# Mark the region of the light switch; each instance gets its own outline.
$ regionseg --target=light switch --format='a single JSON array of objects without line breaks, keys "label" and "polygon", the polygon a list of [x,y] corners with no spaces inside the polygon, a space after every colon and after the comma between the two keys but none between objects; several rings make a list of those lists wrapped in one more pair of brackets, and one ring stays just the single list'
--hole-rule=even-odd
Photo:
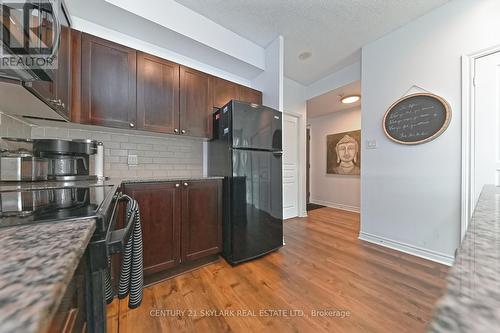
[{"label": "light switch", "polygon": [[366,140],[366,149],[377,149],[377,141],[374,139],[369,139],[371,140]]},{"label": "light switch", "polygon": [[138,165],[138,156],[136,155],[128,155],[128,165],[130,166],[134,166]]}]

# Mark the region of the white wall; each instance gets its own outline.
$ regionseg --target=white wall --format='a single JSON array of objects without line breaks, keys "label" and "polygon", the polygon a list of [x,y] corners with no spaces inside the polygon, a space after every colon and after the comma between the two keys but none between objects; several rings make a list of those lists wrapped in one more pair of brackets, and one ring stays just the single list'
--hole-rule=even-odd
[{"label": "white wall", "polygon": [[361,79],[361,62],[357,62],[331,74],[324,78],[317,81],[306,87],[305,94],[306,99],[310,99],[323,94],[340,87],[344,86]]},{"label": "white wall", "polygon": [[282,36],[278,36],[275,40],[268,45],[265,50],[265,71],[255,78],[252,82],[252,87],[263,92],[263,105],[273,108],[280,111],[283,111],[283,101],[284,79],[284,40]]},{"label": "white wall", "polygon": [[[310,191],[311,193],[310,202],[336,208],[358,212],[360,208],[360,176],[335,175],[326,173],[326,145],[327,135],[361,129],[361,109],[355,109],[335,112],[328,115],[314,118],[307,120],[311,130],[310,155],[311,170],[310,168]],[[361,168],[364,168],[363,155],[361,158],[362,163]]]},{"label": "white wall", "polygon": [[147,19],[205,45],[259,68],[264,69],[264,55],[263,48],[228,29],[218,24],[204,16],[184,6],[173,0],[144,0],[140,1],[132,0],[104,0],[109,3]]},{"label": "white wall", "polygon": [[[379,147],[374,150],[363,149],[363,162],[361,182],[361,238],[384,243],[402,250],[443,262],[451,263],[460,238],[460,228],[461,136],[461,55],[470,53],[500,44],[500,0],[454,0],[409,24],[364,47],[362,51],[362,140],[376,139]],[[451,105],[453,114],[451,124],[445,133],[432,142],[415,146],[406,146],[393,143],[385,137],[381,125],[383,115],[389,105],[404,94],[413,84],[444,97]]]},{"label": "white wall", "polygon": [[[299,216],[307,216],[306,207],[306,101],[304,95],[305,91],[305,87],[298,83],[286,77],[284,79],[284,113],[297,117],[298,119],[299,134],[298,139],[298,158],[299,162],[298,171],[298,206]],[[286,140],[287,133],[284,133],[284,139]]]}]

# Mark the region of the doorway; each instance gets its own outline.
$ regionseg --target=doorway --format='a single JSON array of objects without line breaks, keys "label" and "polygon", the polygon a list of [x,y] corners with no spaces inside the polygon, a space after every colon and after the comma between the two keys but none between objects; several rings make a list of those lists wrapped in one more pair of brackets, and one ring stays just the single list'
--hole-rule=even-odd
[{"label": "doorway", "polygon": [[475,127],[474,148],[475,154],[474,158],[475,166],[473,178],[472,198],[474,206],[484,185],[491,184],[500,185],[500,151],[499,147],[500,133],[500,125],[499,121],[500,117],[499,103],[500,99],[500,51],[494,54],[476,59],[475,70],[475,81],[474,85],[475,91]]},{"label": "doorway", "polygon": [[283,137],[287,139],[283,143],[283,214],[283,218],[286,219],[299,216],[299,136],[299,117],[293,114],[284,114],[283,119]]},{"label": "doorway", "polygon": [[464,87],[463,106],[462,173],[462,217],[461,234],[463,238],[483,186],[489,184],[500,186],[500,46],[492,50],[469,56],[463,57],[463,77]]}]

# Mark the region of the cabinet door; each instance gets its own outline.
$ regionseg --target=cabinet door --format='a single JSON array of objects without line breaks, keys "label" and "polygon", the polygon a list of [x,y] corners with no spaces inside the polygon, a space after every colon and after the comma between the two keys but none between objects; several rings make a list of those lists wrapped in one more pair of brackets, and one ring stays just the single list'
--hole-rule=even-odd
[{"label": "cabinet door", "polygon": [[219,108],[225,105],[231,100],[240,100],[239,92],[239,88],[238,84],[219,78],[214,78],[214,107]]},{"label": "cabinet door", "polygon": [[143,130],[173,134],[178,132],[179,126],[179,65],[154,56],[138,52],[137,57],[137,128]]},{"label": "cabinet door", "polygon": [[180,128],[181,134],[198,137],[211,137],[212,92],[212,77],[208,74],[185,67],[181,66],[180,71]]},{"label": "cabinet door", "polygon": [[81,102],[81,113],[80,121],[84,123],[121,128],[135,128],[136,108],[136,50],[84,33],[82,37],[81,54],[82,69]]},{"label": "cabinet door", "polygon": [[243,86],[239,86],[239,100],[244,102],[253,103],[261,105],[262,103],[262,92],[259,91],[248,87]]},{"label": "cabinet door", "polygon": [[181,245],[183,262],[192,261],[213,254],[221,252],[222,248],[222,181],[217,180],[215,181],[193,181],[183,183],[182,196],[182,241]]},{"label": "cabinet door", "polygon": [[124,192],[133,198],[138,201],[141,215],[141,220],[143,236],[144,274],[147,275],[162,271],[176,266],[180,260],[180,246],[181,190],[175,185],[179,183],[169,183],[141,184],[128,184],[124,185]]},{"label": "cabinet door", "polygon": [[67,26],[63,25],[61,28],[60,45],[57,59],[58,63],[58,68],[56,72],[55,91],[59,112],[63,114],[65,117],[69,118],[70,114],[71,100],[71,29]]}]

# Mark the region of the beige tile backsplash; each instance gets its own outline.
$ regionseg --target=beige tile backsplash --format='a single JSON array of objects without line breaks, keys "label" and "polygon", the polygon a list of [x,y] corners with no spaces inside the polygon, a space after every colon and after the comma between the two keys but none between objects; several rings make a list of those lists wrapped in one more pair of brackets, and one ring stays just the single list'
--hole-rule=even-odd
[{"label": "beige tile backsplash", "polygon": [[[105,175],[111,177],[125,177],[129,178],[146,177],[178,177],[201,176],[203,172],[203,141],[198,139],[181,138],[165,135],[148,134],[144,132],[138,132],[115,130],[98,127],[56,123],[52,122],[43,122],[43,126],[37,125],[30,125],[5,115],[1,115],[0,135],[4,136],[30,138],[89,139],[93,139],[103,142],[105,149]],[[138,166],[129,166],[127,163],[128,155],[138,155]]]}]

